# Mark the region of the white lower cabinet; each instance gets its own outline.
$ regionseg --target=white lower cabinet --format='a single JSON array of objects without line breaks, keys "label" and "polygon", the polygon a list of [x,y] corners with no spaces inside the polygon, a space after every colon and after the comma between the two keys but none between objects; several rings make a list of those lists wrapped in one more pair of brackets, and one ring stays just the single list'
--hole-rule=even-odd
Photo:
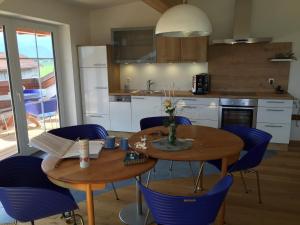
[{"label": "white lower cabinet", "polygon": [[258,101],[257,124],[257,129],[263,130],[271,134],[272,136],[271,142],[274,143],[284,144],[288,144],[290,139],[291,121],[293,102],[292,100],[270,99],[261,99]]},{"label": "white lower cabinet", "polygon": [[129,102],[110,102],[110,129],[113,131],[127,131],[127,132],[132,130],[131,125],[132,127],[131,112],[131,103]]},{"label": "white lower cabinet", "polygon": [[265,131],[271,134],[272,136],[271,142],[273,143],[288,144],[289,144],[290,136],[291,124],[285,124],[267,123],[257,123],[257,129]]},{"label": "white lower cabinet", "polygon": [[135,132],[140,130],[140,120],[143,118],[148,117],[161,116],[162,114],[162,99],[161,97],[147,96],[132,96],[131,100],[132,118],[132,131]]},{"label": "white lower cabinet", "polygon": [[97,124],[103,126],[106,130],[110,130],[110,121],[108,113],[107,115],[100,115],[88,114],[84,114],[83,118],[84,122],[84,124]]},{"label": "white lower cabinet", "polygon": [[195,119],[191,119],[192,125],[207,126],[207,127],[218,128],[219,125],[217,120],[200,119],[196,120]]}]

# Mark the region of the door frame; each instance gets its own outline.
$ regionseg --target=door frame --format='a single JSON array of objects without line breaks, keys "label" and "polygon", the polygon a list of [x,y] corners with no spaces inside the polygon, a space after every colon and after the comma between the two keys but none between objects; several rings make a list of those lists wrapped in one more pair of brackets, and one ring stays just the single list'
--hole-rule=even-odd
[{"label": "door frame", "polygon": [[52,33],[53,51],[57,90],[58,106],[58,110],[61,126],[61,107],[63,104],[61,101],[62,97],[60,96],[62,92],[61,90],[62,82],[61,67],[59,63],[60,61],[59,55],[55,52],[60,48],[59,43],[58,36],[59,28],[57,25],[53,25],[49,24],[10,17],[4,16],[0,16],[0,25],[4,27],[6,42],[7,61],[9,74],[10,79],[9,80],[11,89],[11,93],[13,112],[15,120],[15,126],[18,150],[20,155],[29,155],[34,153],[39,150],[34,148],[29,145],[29,141],[25,108],[22,84],[21,70],[20,66],[19,55],[16,32],[17,28],[31,29],[38,30],[47,31]]}]

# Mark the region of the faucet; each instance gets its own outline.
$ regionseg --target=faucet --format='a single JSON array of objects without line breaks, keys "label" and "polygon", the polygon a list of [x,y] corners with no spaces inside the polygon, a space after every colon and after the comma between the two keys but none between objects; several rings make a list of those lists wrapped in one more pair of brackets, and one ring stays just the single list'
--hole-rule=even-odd
[{"label": "faucet", "polygon": [[156,83],[151,80],[147,80],[147,90],[150,94],[151,90],[151,85],[155,84],[153,83]]}]

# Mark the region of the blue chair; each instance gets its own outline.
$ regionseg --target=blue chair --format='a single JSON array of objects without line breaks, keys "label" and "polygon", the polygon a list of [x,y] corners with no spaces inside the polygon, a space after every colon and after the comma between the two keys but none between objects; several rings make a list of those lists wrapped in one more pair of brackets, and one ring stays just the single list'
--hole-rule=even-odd
[{"label": "blue chair", "polygon": [[[165,122],[166,121],[168,120],[168,116],[158,116],[156,117],[150,117],[144,118],[140,120],[140,126],[141,130],[142,130],[158,126],[163,126]],[[191,121],[188,118],[180,116],[176,116],[175,118],[176,124],[185,125],[192,125]]]},{"label": "blue chair", "polygon": [[[234,134],[240,137],[244,142],[244,148],[245,154],[241,156],[239,160],[233,164],[228,166],[228,172],[231,173],[236,172],[240,172],[244,188],[246,193],[248,193],[247,186],[243,174],[247,172],[255,173],[256,175],[258,194],[258,202],[262,204],[261,196],[261,192],[259,176],[259,172],[253,168],[257,167],[260,164],[263,158],[268,145],[272,137],[269,133],[254,128],[250,128],[242,126],[228,126],[223,129]],[[212,160],[207,163],[214,165],[217,169],[221,170],[221,160]]]},{"label": "blue chair", "polygon": [[[95,140],[98,139],[105,139],[108,134],[108,133],[105,128],[99,125],[95,124],[83,124],[85,125],[80,125],[64,127],[50,130],[48,132],[57,136],[68,139],[76,141],[78,138],[83,139]],[[115,194],[116,199],[119,200],[119,198],[114,185],[115,184],[111,183]]]},{"label": "blue chair", "polygon": [[[140,126],[141,130],[142,130],[158,126],[163,126],[168,119],[170,117],[166,116],[158,116],[154,117],[150,117],[144,118],[140,120]],[[175,116],[175,120],[176,124],[181,125],[192,125],[191,121],[187,118],[182,116]],[[171,161],[171,163],[169,167],[169,171],[171,172],[173,168],[173,161]],[[189,165],[193,175],[192,165],[191,167],[191,162],[189,162]],[[194,175],[193,176],[194,178]]]},{"label": "blue chair", "polygon": [[[30,156],[19,156],[15,157],[9,158],[0,162],[0,187],[0,200],[7,214],[16,220],[22,222],[31,222],[33,225],[35,220],[62,213],[71,212],[73,220],[73,224],[77,224],[74,212],[78,207],[69,190],[58,186],[49,181],[47,177],[41,169],[41,165],[42,159]],[[83,224],[82,218],[78,215],[79,216],[82,224]]]},{"label": "blue chair", "polygon": [[213,224],[220,208],[233,182],[233,178],[230,175],[223,178],[207,193],[201,196],[174,196],[156,192],[146,187],[140,183],[139,184],[140,189],[142,193],[156,223],[162,225],[206,225]]}]

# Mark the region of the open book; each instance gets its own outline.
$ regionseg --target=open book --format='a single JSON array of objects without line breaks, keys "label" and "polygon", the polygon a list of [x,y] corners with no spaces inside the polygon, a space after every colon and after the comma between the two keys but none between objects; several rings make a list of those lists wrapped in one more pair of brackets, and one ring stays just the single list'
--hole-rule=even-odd
[{"label": "open book", "polygon": [[[63,138],[46,132],[43,133],[31,139],[29,145],[36,148],[41,150],[51,155],[53,155],[59,158],[68,158],[79,157],[80,152],[79,154],[80,147],[79,142]],[[89,150],[90,158],[98,158],[98,157],[103,146],[103,142],[98,140],[91,140],[93,141],[89,141]]]}]

